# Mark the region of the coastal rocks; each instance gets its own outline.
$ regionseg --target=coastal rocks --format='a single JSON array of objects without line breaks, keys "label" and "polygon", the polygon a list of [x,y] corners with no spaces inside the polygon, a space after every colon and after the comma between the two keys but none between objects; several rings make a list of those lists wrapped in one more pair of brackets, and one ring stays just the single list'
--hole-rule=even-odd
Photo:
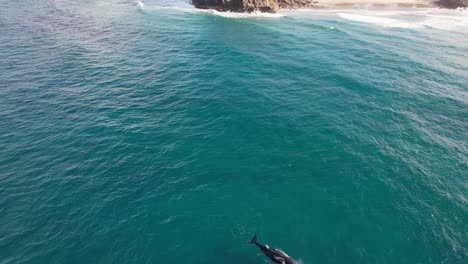
[{"label": "coastal rocks", "polygon": [[459,8],[468,7],[468,0],[441,0],[434,2],[441,7],[445,8],[454,9]]},{"label": "coastal rocks", "polygon": [[250,12],[257,10],[263,12],[267,12],[272,13],[276,12],[279,8],[279,6],[277,0],[243,0],[243,10]]},{"label": "coastal rocks", "polygon": [[314,0],[278,0],[280,8],[293,9],[300,8],[313,7],[317,5],[318,1]]},{"label": "coastal rocks", "polygon": [[317,1],[315,0],[192,0],[192,3],[195,7],[205,9],[214,9],[220,11],[248,12],[260,11],[263,12],[274,13],[280,8],[289,8],[293,9],[297,8],[312,7],[316,5]]},{"label": "coastal rocks", "polygon": [[279,8],[278,0],[193,0],[192,3],[195,7],[203,9],[214,9],[220,11],[248,12],[260,11],[263,12],[275,13]]},{"label": "coastal rocks", "polygon": [[[318,1],[316,0],[192,0],[192,3],[195,7],[203,9],[214,9],[218,11],[248,12],[260,11],[263,12],[274,13],[281,8],[288,9],[292,9],[312,7],[317,7]],[[435,0],[435,4],[443,8],[447,8],[452,9],[468,7],[468,0]]]}]

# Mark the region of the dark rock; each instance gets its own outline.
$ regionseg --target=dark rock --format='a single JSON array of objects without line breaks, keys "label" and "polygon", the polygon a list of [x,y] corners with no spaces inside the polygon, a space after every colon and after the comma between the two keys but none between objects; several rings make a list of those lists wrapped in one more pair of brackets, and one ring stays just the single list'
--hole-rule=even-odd
[{"label": "dark rock", "polygon": [[248,12],[260,11],[263,12],[275,13],[279,8],[293,8],[310,7],[315,5],[314,0],[192,0],[193,5],[198,8],[207,9],[214,9],[220,11]]},{"label": "dark rock", "polygon": [[316,5],[317,1],[313,0],[278,0],[280,8],[287,8],[294,9],[299,8],[312,7]]},{"label": "dark rock", "polygon": [[459,7],[468,7],[468,0],[439,0],[435,2],[435,3],[441,7],[445,8],[454,9],[458,8]]},{"label": "dark rock", "polygon": [[260,11],[265,12],[274,13],[279,9],[278,0],[193,0],[192,2],[195,7],[205,9],[214,9],[220,11],[248,12]]}]

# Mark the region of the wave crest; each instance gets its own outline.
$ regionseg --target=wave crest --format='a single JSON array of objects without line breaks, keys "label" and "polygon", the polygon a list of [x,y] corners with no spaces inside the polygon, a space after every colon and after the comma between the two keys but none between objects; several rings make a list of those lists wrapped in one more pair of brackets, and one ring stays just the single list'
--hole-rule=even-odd
[{"label": "wave crest", "polygon": [[428,11],[395,11],[389,12],[383,11],[367,12],[369,11],[355,12],[337,12],[338,16],[346,20],[377,25],[384,27],[396,28],[419,29],[426,28],[444,30],[466,30],[468,27],[468,16],[466,12],[455,11],[451,10],[432,10]]}]

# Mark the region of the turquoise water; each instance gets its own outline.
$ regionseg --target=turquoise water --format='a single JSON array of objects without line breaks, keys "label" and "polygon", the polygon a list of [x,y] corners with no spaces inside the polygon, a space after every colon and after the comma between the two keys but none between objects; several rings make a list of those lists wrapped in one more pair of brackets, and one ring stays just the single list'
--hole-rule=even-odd
[{"label": "turquoise water", "polygon": [[303,263],[409,263],[466,263],[468,256],[468,28],[466,12],[434,10],[405,11],[377,10],[337,10],[288,12],[276,17],[250,16],[195,11],[183,2],[147,1],[143,8],[120,0],[0,1],[0,264],[21,263],[266,263],[255,247],[243,245],[256,232],[261,242],[281,248]]}]

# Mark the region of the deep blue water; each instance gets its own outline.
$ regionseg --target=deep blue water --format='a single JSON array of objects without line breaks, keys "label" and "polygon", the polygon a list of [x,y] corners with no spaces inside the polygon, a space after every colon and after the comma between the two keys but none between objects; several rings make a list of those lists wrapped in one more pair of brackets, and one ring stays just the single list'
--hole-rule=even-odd
[{"label": "deep blue water", "polygon": [[119,0],[41,0],[0,1],[0,263],[242,263],[247,264],[266,263],[256,248],[244,244],[256,232],[261,242],[284,250],[303,263],[347,263],[394,264],[467,263],[468,248],[468,13],[438,10],[338,10],[286,12],[277,17],[249,16],[196,11],[181,1],[146,1],[144,8]]}]

